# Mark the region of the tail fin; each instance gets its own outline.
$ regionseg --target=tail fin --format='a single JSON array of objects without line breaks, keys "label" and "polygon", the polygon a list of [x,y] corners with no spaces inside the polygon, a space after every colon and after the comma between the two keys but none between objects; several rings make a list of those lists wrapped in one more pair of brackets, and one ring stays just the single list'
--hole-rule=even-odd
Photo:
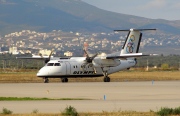
[{"label": "tail fin", "polygon": [[138,53],[139,51],[140,44],[142,36],[142,33],[140,31],[155,30],[157,29],[131,29],[129,30],[114,30],[117,31],[129,31],[128,35],[127,36],[126,40],[123,46],[121,51],[121,55],[123,54],[127,54]]}]

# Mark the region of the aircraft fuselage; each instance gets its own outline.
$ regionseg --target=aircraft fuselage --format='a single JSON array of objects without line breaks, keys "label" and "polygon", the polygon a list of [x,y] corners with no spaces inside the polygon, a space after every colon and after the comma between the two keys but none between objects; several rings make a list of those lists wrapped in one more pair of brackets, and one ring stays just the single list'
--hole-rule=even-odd
[{"label": "aircraft fuselage", "polygon": [[[103,67],[93,67],[93,65],[88,65],[83,68],[82,67],[83,63],[84,64],[85,57],[71,57],[73,58],[61,59],[61,58],[56,60],[52,60],[48,62],[45,66],[41,68],[37,74],[37,77],[41,77],[54,78],[62,78],[66,77],[70,78],[83,77],[96,77],[103,76],[102,69]],[[107,73],[110,74],[117,72],[121,70],[129,68],[135,65],[136,63],[136,61],[134,60],[123,60],[115,59],[119,62],[121,63],[115,67],[106,67],[107,69]],[[95,68],[96,72],[95,72],[93,68]]]}]

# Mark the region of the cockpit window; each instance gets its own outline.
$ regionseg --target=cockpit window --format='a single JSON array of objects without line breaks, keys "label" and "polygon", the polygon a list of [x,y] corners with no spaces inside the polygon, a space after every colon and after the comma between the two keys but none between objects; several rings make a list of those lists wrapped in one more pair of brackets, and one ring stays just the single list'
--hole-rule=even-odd
[{"label": "cockpit window", "polygon": [[60,63],[48,63],[47,66],[61,66]]},{"label": "cockpit window", "polygon": [[48,63],[47,66],[53,66],[55,64],[53,63]]},{"label": "cockpit window", "polygon": [[54,66],[60,66],[60,63],[55,63]]}]

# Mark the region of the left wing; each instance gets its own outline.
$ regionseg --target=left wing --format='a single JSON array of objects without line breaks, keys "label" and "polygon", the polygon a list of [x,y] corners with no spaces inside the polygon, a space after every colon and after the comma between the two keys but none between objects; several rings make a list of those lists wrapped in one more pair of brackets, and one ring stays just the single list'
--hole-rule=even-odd
[{"label": "left wing", "polygon": [[16,57],[16,59],[29,59],[42,60],[49,59],[49,57],[47,56],[42,56],[44,57],[38,56],[33,56],[31,57]]},{"label": "left wing", "polygon": [[46,63],[48,62],[52,59],[54,58],[51,56],[34,56],[30,57],[16,57],[16,59],[26,59],[39,60],[44,60],[45,64]]}]

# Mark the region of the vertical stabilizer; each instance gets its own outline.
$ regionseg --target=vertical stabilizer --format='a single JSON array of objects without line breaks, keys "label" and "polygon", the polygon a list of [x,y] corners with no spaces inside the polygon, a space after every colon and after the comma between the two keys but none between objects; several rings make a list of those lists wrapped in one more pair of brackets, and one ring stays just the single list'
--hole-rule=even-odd
[{"label": "vertical stabilizer", "polygon": [[139,51],[140,41],[142,36],[139,36],[143,34],[139,32],[141,31],[129,31],[129,33],[123,46],[121,52],[121,54],[125,54],[136,53]]},{"label": "vertical stabilizer", "polygon": [[142,33],[140,31],[155,30],[157,29],[131,29],[129,30],[114,30],[117,31],[129,31],[128,35],[127,36],[126,40],[123,46],[121,51],[121,55],[123,54],[127,54],[138,53],[139,51],[140,44],[142,36]]}]

